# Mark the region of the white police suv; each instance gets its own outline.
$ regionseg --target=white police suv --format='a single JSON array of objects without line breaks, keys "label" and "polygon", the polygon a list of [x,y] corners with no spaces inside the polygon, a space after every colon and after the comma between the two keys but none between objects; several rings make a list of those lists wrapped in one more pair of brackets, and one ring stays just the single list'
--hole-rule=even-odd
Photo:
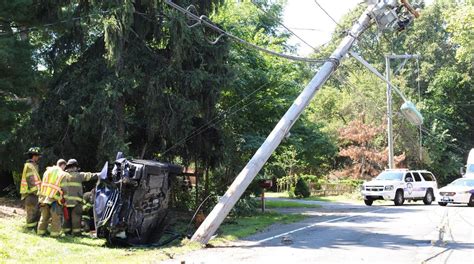
[{"label": "white police suv", "polygon": [[385,170],[373,180],[365,183],[361,186],[361,192],[366,205],[371,206],[374,200],[393,200],[395,205],[399,206],[403,204],[405,200],[416,201],[423,200],[424,204],[429,205],[435,200],[435,193],[437,193],[437,182],[435,177],[431,172],[424,170],[395,169],[393,170]]}]

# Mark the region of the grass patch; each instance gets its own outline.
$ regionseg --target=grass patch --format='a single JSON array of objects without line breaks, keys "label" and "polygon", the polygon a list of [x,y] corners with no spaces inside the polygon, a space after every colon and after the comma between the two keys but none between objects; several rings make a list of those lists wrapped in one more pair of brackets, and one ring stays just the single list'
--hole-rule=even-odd
[{"label": "grass patch", "polygon": [[299,214],[282,214],[274,212],[268,212],[264,213],[259,213],[253,216],[245,217],[241,217],[234,219],[226,221],[225,224],[220,227],[218,233],[223,234],[218,237],[212,241],[213,245],[224,243],[248,236],[264,230],[271,225],[275,223],[283,224],[287,224],[295,222],[300,221],[306,218],[307,216]]},{"label": "grass patch", "polygon": [[90,263],[94,262],[105,263],[115,262],[116,263],[149,263],[167,259],[172,255],[184,253],[200,248],[200,245],[178,241],[171,245],[161,248],[110,248],[105,246],[105,240],[101,239],[95,239],[88,237],[62,237],[57,239],[48,237],[42,237],[37,235],[32,231],[28,231],[23,228],[25,219],[21,217],[14,218],[4,218],[0,219],[0,259],[7,262],[36,263],[70,262],[75,263]]},{"label": "grass patch", "polygon": [[292,201],[288,201],[270,200],[266,200],[265,203],[266,207],[269,208],[319,208],[322,206],[317,204],[300,203],[302,202]]},{"label": "grass patch", "polygon": [[[317,201],[330,202],[355,202],[362,201],[362,198],[359,192],[353,192],[355,193],[350,193],[341,195],[333,196],[311,196],[307,198],[303,198],[303,200]],[[290,198],[287,192],[267,192],[266,194],[265,192],[265,197],[278,198],[283,198],[299,200],[298,198]]]},{"label": "grass patch", "polygon": [[[197,243],[189,243],[188,239],[178,240],[167,246],[159,248],[110,248],[105,246],[105,240],[86,237],[62,237],[58,239],[38,236],[33,232],[24,229],[25,218],[21,216],[0,218],[0,263],[10,262],[17,263],[47,263],[57,262],[62,263],[66,262],[77,263],[154,263],[171,258],[175,255],[184,254],[202,247]],[[305,219],[304,215],[286,215],[270,212],[265,214],[259,213],[250,217],[243,217],[226,220],[218,232],[220,236],[212,241],[213,245],[225,243],[251,235],[262,230],[275,223],[290,223]]]},{"label": "grass patch", "polygon": [[312,196],[304,199],[307,200],[319,201],[330,202],[358,202],[362,201],[362,197],[360,193],[361,192],[355,191],[357,192],[350,193],[334,196]]}]

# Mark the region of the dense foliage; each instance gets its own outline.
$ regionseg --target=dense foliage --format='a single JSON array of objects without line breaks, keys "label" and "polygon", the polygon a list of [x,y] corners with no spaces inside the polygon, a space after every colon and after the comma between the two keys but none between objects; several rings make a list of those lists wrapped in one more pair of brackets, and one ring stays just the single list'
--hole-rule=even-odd
[{"label": "dense foliage", "polygon": [[[195,168],[201,176],[196,191],[190,198],[202,199],[211,193],[221,194],[256,150],[316,70],[318,66],[293,62],[261,53],[223,37],[216,43],[210,43],[219,36],[201,25],[190,28],[194,21],[167,6],[163,0],[67,1],[14,0],[0,3],[0,174],[2,178],[20,169],[24,158],[23,153],[28,146],[39,145],[44,149],[42,168],[60,158],[77,158],[84,170],[97,170],[105,160],[112,160],[117,151],[124,151],[128,156],[164,160]],[[420,142],[419,128],[411,126],[397,111],[402,99],[394,97],[394,116],[395,150],[400,166],[431,169],[443,182],[456,177],[470,148],[474,146],[473,32],[474,24],[474,7],[471,1],[439,0],[423,9],[423,15],[405,31],[379,34],[374,26],[366,32],[354,49],[383,73],[385,53],[421,53],[420,65],[411,60],[401,68],[402,61],[394,61],[392,70],[401,69],[391,77],[423,113],[425,119]],[[296,123],[289,136],[271,157],[257,178],[291,179],[297,179],[301,174],[319,178],[333,177],[368,178],[386,167],[385,104],[385,85],[353,60],[346,59],[335,75],[317,95],[311,106]],[[193,13],[207,15],[220,26],[235,35],[261,46],[291,54],[295,49],[287,44],[290,34],[280,27],[284,3],[277,1],[207,1],[176,1],[183,6],[194,5]],[[364,7],[360,6],[343,18],[330,43],[320,49],[314,57],[325,57],[332,51]],[[255,183],[250,189],[257,190]]]},{"label": "dense foliage", "polygon": [[[408,61],[403,67],[402,60],[392,60],[392,80],[420,109],[424,117],[424,123],[421,129],[422,134],[420,139],[419,128],[409,125],[398,110],[402,103],[402,99],[395,95],[393,99],[394,111],[393,121],[394,127],[395,155],[399,156],[399,161],[403,167],[428,169],[434,172],[441,182],[445,183],[459,176],[459,167],[465,164],[468,152],[474,145],[474,124],[473,113],[474,92],[472,76],[473,71],[472,54],[474,21],[472,1],[439,1],[423,8],[421,16],[407,30],[400,32],[386,33],[378,38],[375,26],[366,32],[355,49],[381,72],[385,71],[384,54],[421,54],[419,64],[414,61]],[[334,140],[342,149],[340,156],[354,157],[347,160],[339,156],[339,164],[345,168],[334,174],[366,178],[376,172],[361,175],[361,163],[357,160],[369,160],[376,153],[386,153],[387,140],[383,128],[386,122],[385,84],[378,80],[354,60],[346,60],[335,77],[318,95],[312,105],[312,120],[324,123],[323,130],[333,135],[342,130],[349,131],[353,129],[356,136],[357,126],[365,126],[380,127],[380,131],[368,142],[372,146],[372,150],[368,155],[358,156],[356,152],[348,153],[344,149],[357,149],[357,144],[348,144],[344,137],[335,137]],[[362,11],[361,6],[342,20],[342,28],[347,28]],[[332,42],[325,52],[332,50],[341,36],[336,33]],[[379,170],[384,168],[386,161],[381,159],[374,166]]]}]

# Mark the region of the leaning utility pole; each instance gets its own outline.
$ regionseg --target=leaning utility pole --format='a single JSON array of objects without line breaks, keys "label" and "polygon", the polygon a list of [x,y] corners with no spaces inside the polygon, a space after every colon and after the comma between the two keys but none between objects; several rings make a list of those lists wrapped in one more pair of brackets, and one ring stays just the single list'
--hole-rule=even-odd
[{"label": "leaning utility pole", "polygon": [[390,72],[391,68],[390,65],[391,59],[404,59],[405,61],[409,59],[414,59],[412,58],[418,59],[420,55],[414,55],[408,54],[402,55],[386,54],[385,57],[386,66],[385,77],[387,81],[387,92],[386,90],[387,98],[387,124],[388,146],[388,165],[389,169],[395,169],[394,160],[393,134],[392,113],[392,88],[390,84],[389,85],[390,79]]},{"label": "leaning utility pole", "polygon": [[[218,228],[243,193],[288,132],[319,89],[336,69],[344,56],[345,56],[361,34],[370,26],[372,18],[376,20],[378,26],[382,29],[398,27],[400,6],[396,0],[387,0],[379,1],[371,0],[366,11],[361,16],[327,61],[322,66],[319,71],[301,93],[272,131],[248,163],[238,175],[227,191],[205,220],[194,234],[191,240],[206,244]],[[406,1],[401,1],[408,11]]]}]

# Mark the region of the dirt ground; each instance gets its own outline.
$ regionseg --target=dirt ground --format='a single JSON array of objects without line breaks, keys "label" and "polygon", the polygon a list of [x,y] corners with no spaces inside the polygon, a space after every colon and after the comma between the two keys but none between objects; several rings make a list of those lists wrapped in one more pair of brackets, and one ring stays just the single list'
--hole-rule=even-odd
[{"label": "dirt ground", "polygon": [[19,199],[14,199],[10,198],[0,197],[0,218],[11,217],[22,216],[26,214],[23,208],[23,202]]}]

